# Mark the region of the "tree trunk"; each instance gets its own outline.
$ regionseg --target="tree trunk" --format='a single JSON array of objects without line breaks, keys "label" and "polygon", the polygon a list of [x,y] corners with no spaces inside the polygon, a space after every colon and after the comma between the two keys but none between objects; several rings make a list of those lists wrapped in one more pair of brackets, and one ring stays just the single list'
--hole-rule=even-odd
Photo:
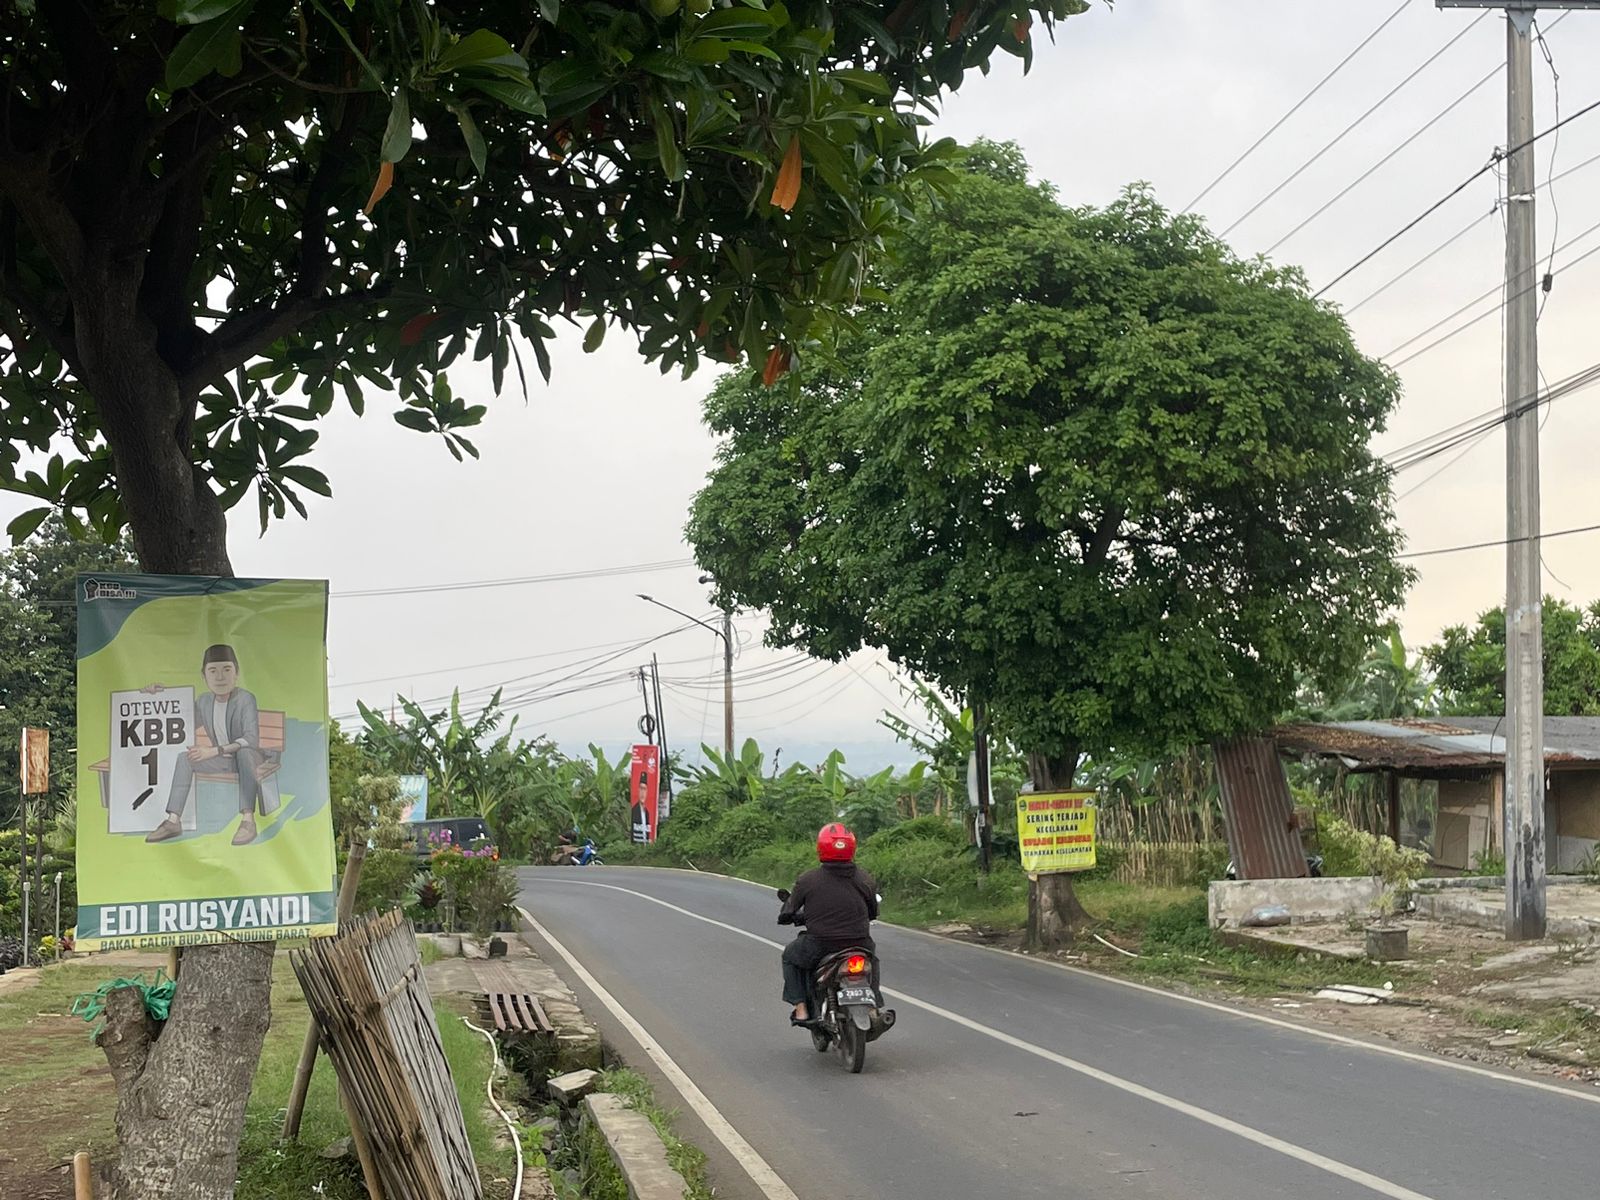
[{"label": "tree trunk", "polygon": [[[178,991],[168,1020],[159,1025],[145,1018],[142,1003],[130,1002],[131,988],[108,997],[107,1026],[100,1039],[116,1078],[119,1159],[113,1173],[112,1200],[232,1200],[247,1100],[270,1021],[273,943],[233,943],[185,948]],[[100,405],[119,490],[142,569],[155,573],[231,576],[224,511],[203,472],[195,466],[189,441],[194,399],[180,396],[176,377],[157,356],[135,317],[108,304],[82,323],[77,338],[90,388]]]},{"label": "tree trunk", "polygon": [[[1071,873],[1043,873],[1030,880],[1028,920],[1026,938],[1029,948],[1047,950],[1070,944],[1074,936],[1091,919],[1076,897]],[[1071,788],[1080,755],[1075,748],[1069,748],[1064,754],[1055,757],[1037,754],[1028,755],[1030,777],[1036,791],[1054,791]]]}]

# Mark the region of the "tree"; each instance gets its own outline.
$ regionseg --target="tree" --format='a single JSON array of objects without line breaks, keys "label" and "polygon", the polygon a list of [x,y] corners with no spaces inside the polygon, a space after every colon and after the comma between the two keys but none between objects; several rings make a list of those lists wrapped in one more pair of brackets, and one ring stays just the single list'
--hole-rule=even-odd
[{"label": "tree", "polygon": [[[1358,353],[1339,314],[1312,298],[1300,273],[1236,258],[1193,217],[1169,215],[1140,187],[1103,210],[1062,208],[1048,187],[1030,183],[1016,148],[979,146],[943,205],[913,227],[883,286],[890,298],[830,365],[807,364],[796,395],[728,378],[707,399],[706,420],[726,440],[687,529],[701,564],[719,579],[719,603],[770,609],[769,641],[833,659],[872,645],[948,693],[988,705],[996,725],[1027,753],[1036,788],[1070,787],[1083,753],[1153,753],[1269,725],[1294,694],[1297,670],[1325,681],[1346,677],[1373,639],[1375,618],[1398,602],[1409,575],[1398,564],[1387,476],[1367,446],[1397,397],[1393,374]],[[1033,892],[1033,934],[1050,943],[1077,912],[1067,876],[1045,876]]]},{"label": "tree", "polygon": [[1318,721],[1385,720],[1429,715],[1439,711],[1439,688],[1428,667],[1425,653],[1410,657],[1398,627],[1392,625],[1374,644],[1352,678],[1330,695],[1305,681],[1289,715],[1291,719]]},{"label": "tree", "polygon": [[45,727],[51,735],[51,787],[40,802],[31,803],[32,833],[24,851],[34,856],[34,893],[42,892],[45,873],[42,852],[46,815],[57,815],[68,806],[75,784],[77,627],[73,580],[78,571],[123,571],[133,566],[126,538],[107,544],[87,536],[80,540],[64,520],[52,519],[26,540],[0,556],[0,781],[0,829],[18,824],[20,731],[24,726]]},{"label": "tree", "polygon": [[[439,435],[456,457],[476,453],[462,434],[485,410],[454,395],[446,371],[468,354],[489,362],[497,390],[513,365],[525,381],[516,335],[548,376],[551,320],[585,321],[591,350],[613,323],[632,333],[647,359],[688,371],[704,354],[764,356],[769,379],[811,351],[904,210],[907,183],[924,165],[918,112],[1000,48],[1028,59],[1033,14],[1050,28],[1083,0],[1020,0],[957,9],[922,0],[798,0],[791,6],[495,0],[473,5],[315,0],[19,0],[0,9],[0,400],[0,484],[43,502],[9,529],[22,537],[52,508],[84,513],[102,532],[128,525],[145,570],[229,576],[224,512],[254,491],[262,521],[302,508],[301,490],[328,493],[328,479],[305,459],[339,390],[359,413],[366,389],[390,391],[400,424]],[[119,1102],[118,1197],[230,1196],[246,1096],[268,1020],[271,959],[256,946],[225,945],[188,952],[178,1001],[157,1042],[144,1022],[111,1021]]]},{"label": "tree", "polygon": [[[1451,715],[1505,715],[1505,610],[1498,606],[1481,614],[1474,626],[1456,625],[1443,630],[1439,642],[1422,651],[1436,675],[1437,686],[1443,698],[1442,711]],[[1600,600],[1584,608],[1546,596],[1542,607],[1544,692],[1544,710],[1547,715],[1600,716]]]}]

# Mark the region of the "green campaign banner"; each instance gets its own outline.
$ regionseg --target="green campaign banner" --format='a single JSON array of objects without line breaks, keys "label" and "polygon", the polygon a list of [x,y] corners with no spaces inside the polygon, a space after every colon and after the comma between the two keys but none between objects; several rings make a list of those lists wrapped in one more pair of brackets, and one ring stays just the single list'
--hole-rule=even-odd
[{"label": "green campaign banner", "polygon": [[336,934],[335,858],[328,782],[326,652],[327,584],[323,581],[87,573],[77,578],[77,782],[78,948],[144,948],[324,936]]}]

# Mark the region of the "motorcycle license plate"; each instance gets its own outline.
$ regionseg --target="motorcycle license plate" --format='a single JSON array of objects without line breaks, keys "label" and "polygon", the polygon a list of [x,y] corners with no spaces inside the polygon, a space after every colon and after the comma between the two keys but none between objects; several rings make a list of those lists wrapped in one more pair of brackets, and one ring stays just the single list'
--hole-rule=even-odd
[{"label": "motorcycle license plate", "polygon": [[846,986],[839,989],[839,1003],[843,1005],[865,1004],[870,1005],[876,1002],[870,986]]}]

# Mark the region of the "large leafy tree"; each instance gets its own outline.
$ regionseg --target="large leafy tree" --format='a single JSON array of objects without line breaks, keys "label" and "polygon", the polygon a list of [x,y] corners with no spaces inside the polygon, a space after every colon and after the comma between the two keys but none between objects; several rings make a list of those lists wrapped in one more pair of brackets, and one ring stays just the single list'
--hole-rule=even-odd
[{"label": "large leafy tree", "polygon": [[[988,706],[996,726],[1028,753],[1037,787],[1070,785],[1082,753],[1155,751],[1266,726],[1294,695],[1297,670],[1324,680],[1345,678],[1373,640],[1375,617],[1399,601],[1408,574],[1397,564],[1387,476],[1366,445],[1397,397],[1394,376],[1358,352],[1337,313],[1312,299],[1299,273],[1236,258],[1194,218],[1170,215],[1137,187],[1103,210],[1063,208],[1048,187],[1031,183],[1014,148],[980,147],[943,205],[914,227],[884,286],[891,298],[831,367],[805,369],[797,394],[727,377],[706,402],[707,420],[726,440],[688,528],[701,563],[718,577],[722,602],[770,609],[770,640],[832,659],[869,644],[942,687]],[[1035,888],[1034,934],[1051,941],[1076,910],[1066,875]]]},{"label": "large leafy tree", "polygon": [[[1438,642],[1424,649],[1424,656],[1435,673],[1444,713],[1503,716],[1505,712],[1506,644],[1504,610],[1498,606],[1481,614],[1474,626],[1457,625],[1444,629]],[[1542,608],[1545,714],[1568,716],[1600,716],[1600,601],[1583,608],[1546,596]]]},{"label": "large leafy tree", "polygon": [[[615,324],[665,369],[691,369],[703,355],[755,357],[773,378],[828,333],[829,313],[853,297],[871,255],[905,210],[906,178],[921,168],[919,114],[998,48],[1028,57],[1035,16],[1046,26],[1082,7],[1082,0],[1004,0],[949,8],[943,0],[795,0],[791,5],[699,0],[487,0],[473,5],[400,0],[12,0],[0,13],[0,486],[37,496],[41,505],[10,528],[21,536],[52,508],[82,512],[104,531],[127,524],[146,570],[230,575],[224,511],[253,493],[263,521],[302,506],[301,491],[328,492],[329,482],[308,460],[320,420],[341,396],[358,411],[377,392],[400,424],[439,435],[459,458],[484,407],[452,392],[446,371],[469,357],[487,361],[496,387],[530,376],[517,339],[546,375],[554,321],[582,321],[590,349]],[[138,1008],[115,1009],[107,1037],[120,1094],[120,1196],[229,1196],[245,1100],[267,1023],[271,959],[257,947],[221,946],[187,953],[179,1001],[157,1042]]]}]

